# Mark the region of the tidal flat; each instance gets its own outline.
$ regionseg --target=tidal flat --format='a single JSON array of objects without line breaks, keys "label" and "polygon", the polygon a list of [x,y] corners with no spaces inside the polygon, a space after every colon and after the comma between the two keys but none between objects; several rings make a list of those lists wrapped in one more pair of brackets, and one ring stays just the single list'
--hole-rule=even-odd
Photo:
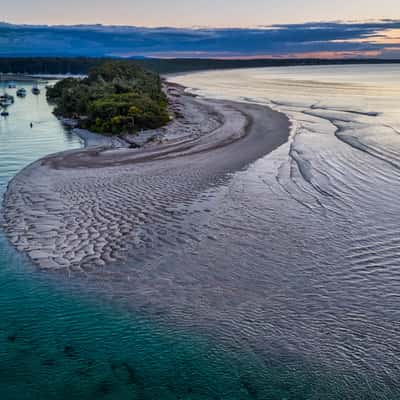
[{"label": "tidal flat", "polygon": [[[210,99],[220,108],[223,103],[249,130],[252,120],[265,121],[253,137],[239,129],[235,138],[222,146],[210,146],[214,133],[207,139],[207,151],[195,151],[201,140],[193,141],[184,150],[175,143],[170,152],[159,157],[149,146],[147,159],[132,163],[128,150],[79,150],[47,157],[49,153],[70,148],[68,144],[28,159],[32,162],[45,155],[40,170],[54,174],[50,181],[67,200],[66,215],[72,215],[71,227],[93,220],[91,216],[101,209],[100,217],[113,222],[107,233],[111,237],[120,220],[120,210],[132,208],[127,215],[143,215],[131,222],[135,240],[120,239],[127,247],[115,249],[109,268],[99,265],[90,269],[38,268],[28,258],[16,253],[3,237],[4,281],[4,331],[4,394],[12,381],[20,397],[50,390],[48,398],[57,397],[203,399],[398,399],[399,320],[397,306],[399,253],[398,248],[399,139],[398,88],[392,85],[399,66],[352,66],[249,70],[200,73],[178,77],[173,80]],[[278,138],[273,152],[266,151],[263,133],[277,133],[270,115],[278,116],[286,131]],[[33,176],[29,166],[22,174],[28,189],[43,175]],[[80,146],[78,139],[58,126],[59,132],[52,128],[76,147]],[[29,162],[15,162],[14,172],[7,175],[6,181]],[[23,347],[28,366],[12,352]],[[87,362],[96,366],[88,372],[77,373]],[[119,151],[122,156],[121,165],[110,167]],[[49,373],[60,378],[60,386],[50,383]],[[216,130],[221,124],[220,111],[214,114]],[[88,207],[84,214],[74,214],[79,207]],[[11,139],[16,130],[8,130],[6,137]],[[30,212],[21,206],[21,216]],[[47,118],[57,124],[50,111]],[[116,215],[106,213],[117,208]],[[28,382],[20,387],[14,382]]]}]

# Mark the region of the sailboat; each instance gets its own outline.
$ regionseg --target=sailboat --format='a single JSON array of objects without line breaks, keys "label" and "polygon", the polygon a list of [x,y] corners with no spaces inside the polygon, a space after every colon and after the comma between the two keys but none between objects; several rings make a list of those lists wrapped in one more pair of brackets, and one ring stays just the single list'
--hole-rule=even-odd
[{"label": "sailboat", "polygon": [[32,93],[35,95],[39,95],[40,94],[40,90],[36,81],[32,89]]},{"label": "sailboat", "polygon": [[[0,95],[0,106],[5,108],[13,104],[14,102],[14,97],[8,94],[5,88],[2,84],[3,88],[3,93],[4,94]],[[1,74],[0,82],[3,83],[3,77]]]},{"label": "sailboat", "polygon": [[26,90],[25,88],[21,88],[17,90],[16,95],[19,97],[25,97],[26,95]]},{"label": "sailboat", "polygon": [[5,94],[0,96],[0,106],[5,107],[7,107],[13,104],[14,103],[14,99],[13,96],[7,95],[9,94]]},{"label": "sailboat", "polygon": [[8,113],[7,108],[5,108],[0,112],[0,116],[5,117],[9,116],[9,111]]}]

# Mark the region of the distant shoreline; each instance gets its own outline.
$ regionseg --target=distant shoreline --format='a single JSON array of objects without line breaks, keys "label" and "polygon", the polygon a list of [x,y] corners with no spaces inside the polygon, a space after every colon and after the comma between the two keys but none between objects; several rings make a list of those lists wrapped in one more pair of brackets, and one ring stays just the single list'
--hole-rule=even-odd
[{"label": "distant shoreline", "polygon": [[1,73],[0,71],[0,82],[2,82],[6,83],[14,81],[15,82],[34,82],[43,84],[47,83],[48,78],[49,79],[57,79],[57,77],[55,76],[46,76],[42,75],[38,76],[23,74]]},{"label": "distant shoreline", "polygon": [[177,207],[195,199],[203,190],[221,177],[239,170],[285,143],[289,136],[289,121],[286,116],[264,106],[199,98],[184,93],[183,87],[171,83],[169,96],[174,98],[172,105],[175,118],[160,134],[157,140],[147,144],[141,149],[112,148],[102,145],[50,155],[30,165],[16,175],[9,185],[3,201],[3,228],[11,243],[20,251],[26,254],[41,269],[60,270],[70,273],[87,273],[100,267],[125,260],[128,254],[138,243],[137,231],[162,218],[170,206]]},{"label": "distant shoreline", "polygon": [[[400,64],[400,59],[317,59],[313,58],[297,59],[265,59],[261,58],[248,60],[240,59],[221,59],[193,58],[159,59],[155,58],[129,59],[124,58],[128,62],[133,62],[148,70],[155,72],[162,75],[184,73],[211,70],[217,70],[278,67],[309,66],[355,65],[375,65],[396,64]],[[115,58],[101,57],[103,58],[79,57],[36,57],[22,56],[20,57],[0,57],[0,73],[12,73],[17,76],[23,74],[28,74],[32,76],[42,76],[49,77],[53,76],[80,75],[86,75],[90,69],[108,60],[115,60]]]}]

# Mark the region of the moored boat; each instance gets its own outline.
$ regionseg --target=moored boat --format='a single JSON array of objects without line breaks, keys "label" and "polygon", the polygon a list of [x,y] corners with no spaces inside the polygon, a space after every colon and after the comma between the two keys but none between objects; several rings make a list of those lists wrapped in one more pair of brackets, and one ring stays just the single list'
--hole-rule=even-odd
[{"label": "moored boat", "polygon": [[32,89],[32,93],[35,95],[39,95],[40,94],[40,90],[36,82]]},{"label": "moored boat", "polygon": [[25,97],[27,93],[25,88],[21,88],[17,90],[16,95],[19,97]]},{"label": "moored boat", "polygon": [[14,102],[14,97],[6,93],[0,96],[0,106],[6,107],[13,104]]}]

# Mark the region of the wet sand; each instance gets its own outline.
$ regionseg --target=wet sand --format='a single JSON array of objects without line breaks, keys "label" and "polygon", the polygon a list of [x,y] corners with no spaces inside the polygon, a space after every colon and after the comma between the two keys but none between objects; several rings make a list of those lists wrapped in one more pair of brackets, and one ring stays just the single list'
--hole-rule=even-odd
[{"label": "wet sand", "polygon": [[74,150],[47,156],[24,169],[10,182],[3,204],[2,226],[12,244],[20,251],[25,253],[41,269],[62,270],[69,273],[77,272],[86,274],[95,269],[124,261],[131,250],[140,245],[143,238],[143,232],[147,232],[146,240],[151,240],[151,231],[146,226],[156,226],[167,231],[169,226],[175,223],[172,209],[183,208],[194,201],[206,189],[272,151],[287,141],[289,133],[289,122],[286,116],[263,106],[199,98],[184,93],[182,87],[171,85],[169,90],[175,119],[166,127],[150,134],[151,140],[139,148],[118,148],[106,146],[101,142],[82,150]]}]

